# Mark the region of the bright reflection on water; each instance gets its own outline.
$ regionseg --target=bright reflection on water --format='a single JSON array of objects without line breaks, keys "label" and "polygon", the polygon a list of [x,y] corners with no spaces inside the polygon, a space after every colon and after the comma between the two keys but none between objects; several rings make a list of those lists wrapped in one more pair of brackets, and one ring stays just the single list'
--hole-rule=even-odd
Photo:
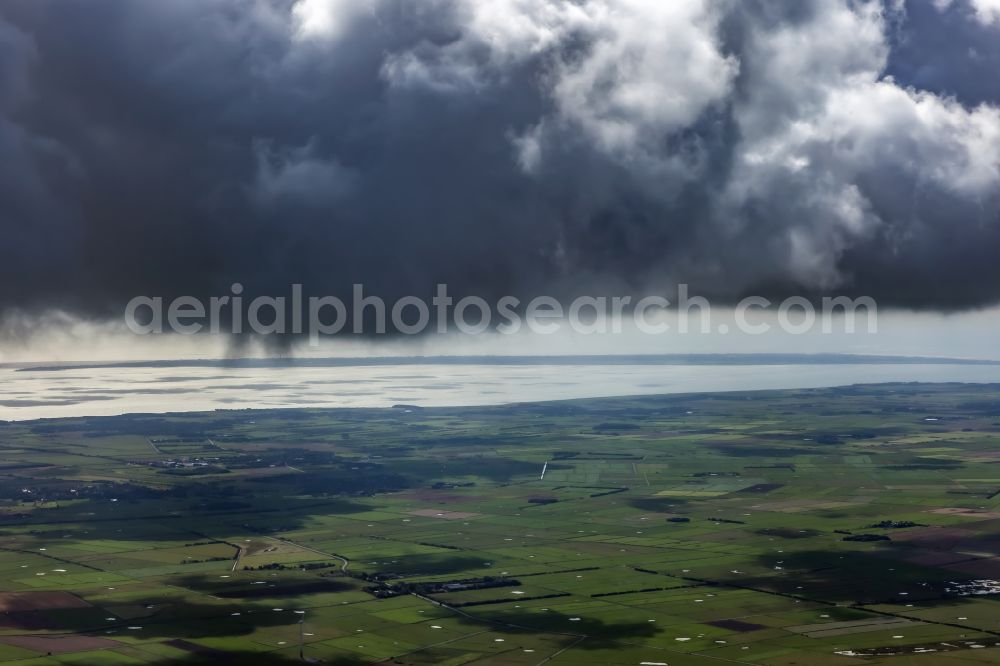
[{"label": "bright reflection on water", "polygon": [[58,371],[18,372],[11,368],[0,368],[0,421],[143,412],[167,412],[246,408],[339,407],[385,407],[400,403],[428,406],[477,405],[623,395],[836,386],[849,384],[909,381],[1000,382],[1000,366],[896,364],[880,365],[827,364],[817,365],[536,365],[524,366],[430,364],[389,366],[254,368],[199,367],[63,369]]}]

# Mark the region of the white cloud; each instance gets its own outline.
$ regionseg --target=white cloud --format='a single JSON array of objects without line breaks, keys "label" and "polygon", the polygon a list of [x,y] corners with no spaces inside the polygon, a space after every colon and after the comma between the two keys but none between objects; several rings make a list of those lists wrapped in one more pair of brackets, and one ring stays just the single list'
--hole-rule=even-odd
[{"label": "white cloud", "polygon": [[[1000,22],[1000,0],[968,0],[977,20],[986,25],[990,25]],[[946,10],[954,4],[955,0],[933,0],[934,6],[940,11]]]},{"label": "white cloud", "polygon": [[296,36],[302,39],[316,38],[332,40],[340,37],[350,29],[355,19],[373,12],[377,0],[297,0],[292,9],[292,14],[295,24]]},{"label": "white cloud", "polygon": [[568,38],[575,34],[588,34],[597,28],[604,0],[579,3],[551,0],[425,0],[414,10],[417,14],[446,11],[452,18],[458,38],[442,43],[421,41],[410,49],[391,53],[386,58],[382,76],[392,85],[399,87],[425,87],[443,91],[462,91],[479,88],[505,76],[510,68],[565,44]]},{"label": "white cloud", "polygon": [[973,6],[976,12],[977,18],[982,22],[988,24],[992,24],[1000,21],[1000,0],[971,0]]},{"label": "white cloud", "polygon": [[[708,1],[650,2],[643,0],[586,0],[576,3],[559,0],[457,0],[454,4],[460,39],[438,46],[426,43],[389,57],[382,74],[395,86],[421,85],[443,91],[476,89],[505,76],[512,68],[533,58],[547,57],[547,73],[539,83],[547,89],[556,112],[543,129],[571,126],[609,154],[630,160],[645,150],[643,145],[695,122],[707,107],[727,97],[738,68],[736,60],[721,53],[716,33],[721,15]],[[536,148],[544,144],[544,137],[535,137]],[[573,48],[574,39],[582,46]]]},{"label": "white cloud", "polygon": [[[780,270],[809,287],[831,288],[845,279],[839,267],[843,253],[876,233],[888,216],[897,223],[911,214],[904,196],[874,204],[861,182],[894,179],[910,189],[932,188],[967,199],[986,200],[1000,193],[1000,111],[992,106],[969,109],[952,99],[904,87],[884,75],[890,51],[885,18],[902,10],[898,0],[840,0],[814,3],[795,20],[767,20],[767,13],[743,12],[743,42],[738,57],[723,50],[721,20],[743,11],[739,4],[702,1],[652,2],[645,0],[494,0],[453,0],[456,39],[437,45],[426,42],[388,57],[382,73],[391,86],[431,88],[443,93],[481,91],[504,81],[520,65],[540,62],[537,84],[552,107],[523,132],[511,135],[514,158],[525,174],[542,175],[550,152],[567,143],[581,143],[627,170],[648,196],[667,202],[683,185],[702,179],[706,160],[696,139],[692,156],[668,140],[694,128],[712,110],[729,111],[737,129],[731,171],[713,203],[717,225],[736,246],[757,235],[760,245],[748,243],[745,251],[773,254],[772,263],[735,255],[726,261],[744,272]],[[981,21],[1000,13],[1000,0],[971,0]],[[749,274],[748,282],[767,276]]]},{"label": "white cloud", "polygon": [[628,156],[663,137],[695,122],[708,107],[727,98],[738,69],[737,60],[722,53],[716,33],[720,16],[713,11],[710,3],[697,1],[651,3],[640,0],[620,0],[603,5],[593,45],[583,58],[562,58],[553,77],[552,93],[562,119],[581,128],[603,150],[612,155]]},{"label": "white cloud", "polygon": [[[740,212],[766,201],[769,214],[783,220],[786,263],[798,281],[827,289],[845,278],[837,269],[841,253],[882,226],[886,215],[897,220],[914,215],[901,207],[911,206],[917,189],[931,188],[973,200],[994,197],[1000,192],[1000,110],[989,106],[967,109],[953,99],[902,87],[882,74],[888,51],[880,5],[871,2],[854,8],[847,3],[827,3],[810,22],[757,32],[744,56],[749,95],[733,103],[741,138],[736,147],[737,161],[725,190],[719,214],[736,235],[763,223]],[[904,182],[911,196],[884,200],[878,212],[857,182]],[[774,231],[762,226],[761,235]]]}]

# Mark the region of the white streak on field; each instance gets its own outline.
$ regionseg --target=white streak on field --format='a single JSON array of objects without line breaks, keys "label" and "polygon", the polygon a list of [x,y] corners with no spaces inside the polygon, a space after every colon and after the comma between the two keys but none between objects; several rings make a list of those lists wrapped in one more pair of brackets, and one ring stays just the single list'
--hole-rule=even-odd
[{"label": "white streak on field", "polygon": [[547,460],[543,465],[542,471],[540,476],[540,480],[543,480],[547,469]]}]

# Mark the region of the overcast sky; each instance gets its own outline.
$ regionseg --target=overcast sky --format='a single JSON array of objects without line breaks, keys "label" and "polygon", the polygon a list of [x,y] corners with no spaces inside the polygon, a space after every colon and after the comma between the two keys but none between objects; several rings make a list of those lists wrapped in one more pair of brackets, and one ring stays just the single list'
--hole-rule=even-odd
[{"label": "overcast sky", "polygon": [[[873,295],[899,332],[878,345],[897,348],[908,338],[928,354],[949,353],[946,331],[980,341],[1000,296],[1000,0],[730,0],[673,2],[639,0],[2,0],[0,12],[0,308],[6,356],[73,353],[70,333],[41,329],[59,311],[95,324],[117,321],[132,296],[222,295],[237,281],[251,294],[283,294],[293,282],[316,294],[345,294],[356,281],[387,298],[430,295],[436,283],[447,283],[456,295],[515,296],[658,293],[681,283],[724,304],[748,295]],[[815,342],[815,346],[863,347],[871,341]]]}]

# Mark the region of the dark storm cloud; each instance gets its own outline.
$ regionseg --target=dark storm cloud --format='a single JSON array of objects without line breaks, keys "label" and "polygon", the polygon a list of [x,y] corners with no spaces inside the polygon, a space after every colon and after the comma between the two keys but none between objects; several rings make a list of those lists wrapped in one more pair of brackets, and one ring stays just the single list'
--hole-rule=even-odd
[{"label": "dark storm cloud", "polygon": [[123,0],[4,0],[0,10],[0,311],[60,310],[92,317],[117,317],[133,295],[221,295],[237,280],[251,293],[280,295],[298,281],[311,293],[345,295],[356,281],[385,297],[428,295],[443,281],[456,293],[486,296],[652,291],[687,281],[695,291],[729,300],[750,292],[869,294],[890,305],[951,309],[999,301],[1000,112],[996,70],[1000,30],[966,4],[832,2],[645,2],[638,0],[423,0],[173,0],[166,2]]}]

